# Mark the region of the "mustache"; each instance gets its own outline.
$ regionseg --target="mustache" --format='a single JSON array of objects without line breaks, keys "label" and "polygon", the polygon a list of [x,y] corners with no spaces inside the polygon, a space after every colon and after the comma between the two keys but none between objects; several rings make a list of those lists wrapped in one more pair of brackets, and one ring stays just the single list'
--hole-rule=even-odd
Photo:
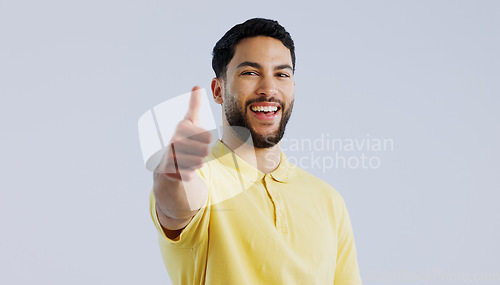
[{"label": "mustache", "polygon": [[262,97],[258,97],[260,98],[251,99],[246,102],[245,108],[247,108],[250,104],[262,102],[274,102],[280,104],[282,110],[286,109],[284,107],[285,103],[281,100],[274,97],[268,97],[270,98]]}]

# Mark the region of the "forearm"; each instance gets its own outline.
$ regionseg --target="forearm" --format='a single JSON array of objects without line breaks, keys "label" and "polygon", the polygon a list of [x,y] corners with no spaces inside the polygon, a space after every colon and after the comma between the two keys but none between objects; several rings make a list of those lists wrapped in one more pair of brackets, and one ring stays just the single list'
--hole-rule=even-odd
[{"label": "forearm", "polygon": [[177,229],[186,225],[202,206],[206,203],[207,197],[207,189],[202,179],[196,174],[188,181],[173,180],[168,178],[165,174],[159,173],[155,173],[154,180],[154,184],[153,188],[156,201],[158,215],[162,226],[168,229]]}]

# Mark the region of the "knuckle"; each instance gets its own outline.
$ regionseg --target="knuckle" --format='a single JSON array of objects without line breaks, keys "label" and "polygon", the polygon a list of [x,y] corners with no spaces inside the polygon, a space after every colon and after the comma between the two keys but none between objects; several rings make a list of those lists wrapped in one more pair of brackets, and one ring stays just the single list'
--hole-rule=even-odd
[{"label": "knuckle", "polygon": [[211,134],[209,132],[205,132],[201,134],[201,138],[205,141],[210,141],[211,137]]},{"label": "knuckle", "polygon": [[170,144],[176,144],[180,139],[179,135],[175,133],[174,134],[171,139],[170,142]]},{"label": "knuckle", "polygon": [[174,147],[178,146],[182,146],[184,141],[185,141],[185,137],[178,133],[175,133],[172,138],[170,143],[175,145],[174,146]]},{"label": "knuckle", "polygon": [[[179,148],[184,147],[186,146],[186,142],[185,138],[177,137],[177,139],[175,143],[174,142],[175,147]],[[180,149],[179,149],[175,151],[180,151]]]},{"label": "knuckle", "polygon": [[209,154],[210,153],[210,149],[209,145],[206,145],[202,150],[202,152],[204,155],[205,156]]},{"label": "knuckle", "polygon": [[177,126],[176,127],[176,132],[185,132],[190,129],[190,126],[186,120],[182,120],[184,121],[179,122]]}]

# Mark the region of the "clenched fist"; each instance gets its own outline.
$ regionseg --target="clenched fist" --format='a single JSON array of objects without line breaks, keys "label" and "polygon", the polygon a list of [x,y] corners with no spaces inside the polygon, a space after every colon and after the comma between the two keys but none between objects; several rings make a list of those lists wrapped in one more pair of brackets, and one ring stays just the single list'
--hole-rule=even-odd
[{"label": "clenched fist", "polygon": [[210,153],[209,145],[211,141],[211,136],[210,132],[200,127],[199,117],[200,113],[202,95],[199,87],[195,86],[192,90],[188,110],[184,119],[178,124],[169,144],[167,151],[164,155],[156,171],[163,174],[170,180],[177,181],[191,181],[196,169],[200,168],[204,162],[204,158]]}]

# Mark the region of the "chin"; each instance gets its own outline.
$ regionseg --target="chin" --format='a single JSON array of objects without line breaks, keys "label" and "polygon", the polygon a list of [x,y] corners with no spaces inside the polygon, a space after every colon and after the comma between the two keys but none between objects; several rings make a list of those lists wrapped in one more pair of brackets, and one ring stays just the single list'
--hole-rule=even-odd
[{"label": "chin", "polygon": [[282,139],[280,138],[278,130],[277,130],[273,132],[259,133],[252,129],[250,132],[251,132],[252,139],[253,145],[256,148],[270,148],[275,146]]}]

